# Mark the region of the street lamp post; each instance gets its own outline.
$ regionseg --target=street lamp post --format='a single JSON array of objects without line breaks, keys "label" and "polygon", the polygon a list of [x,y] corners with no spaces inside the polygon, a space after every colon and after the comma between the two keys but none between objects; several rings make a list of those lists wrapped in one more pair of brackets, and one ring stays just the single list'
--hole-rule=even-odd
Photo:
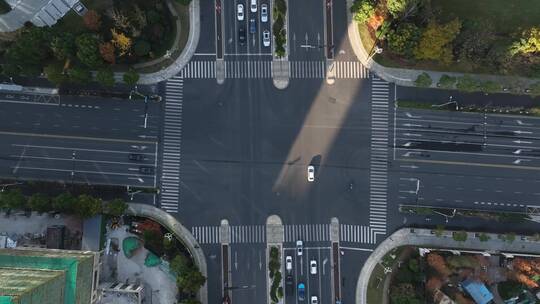
[{"label": "street lamp post", "polygon": [[368,62],[372,59],[374,55],[379,54],[381,54],[383,52],[383,48],[381,48],[376,45],[375,45],[372,53],[368,58],[366,62]]}]

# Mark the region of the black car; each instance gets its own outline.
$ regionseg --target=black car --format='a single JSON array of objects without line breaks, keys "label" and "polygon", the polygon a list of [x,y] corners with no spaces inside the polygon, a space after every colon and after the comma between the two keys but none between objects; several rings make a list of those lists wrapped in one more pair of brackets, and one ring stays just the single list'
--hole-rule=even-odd
[{"label": "black car", "polygon": [[130,154],[129,155],[129,160],[134,161],[143,161],[145,160],[145,156],[141,154],[136,154],[132,153]]},{"label": "black car", "polygon": [[139,167],[139,172],[140,174],[149,175],[153,175],[154,173],[154,168],[152,167],[146,166],[143,166]]},{"label": "black car", "polygon": [[244,45],[246,40],[246,31],[244,27],[242,25],[239,29],[239,36],[238,34],[239,43],[242,45]]},{"label": "black car", "polygon": [[287,294],[293,294],[294,290],[294,280],[292,275],[290,274],[289,273],[286,277],[285,284],[286,285],[285,290]]}]

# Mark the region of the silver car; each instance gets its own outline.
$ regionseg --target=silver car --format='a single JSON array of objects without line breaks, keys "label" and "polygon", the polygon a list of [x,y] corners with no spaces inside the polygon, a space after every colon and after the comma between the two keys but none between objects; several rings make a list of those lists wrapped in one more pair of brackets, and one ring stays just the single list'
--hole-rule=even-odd
[{"label": "silver car", "polygon": [[261,22],[268,22],[268,8],[267,4],[262,4],[261,7]]},{"label": "silver car", "polygon": [[269,47],[270,45],[270,32],[268,30],[264,30],[262,34],[263,45],[266,47]]}]

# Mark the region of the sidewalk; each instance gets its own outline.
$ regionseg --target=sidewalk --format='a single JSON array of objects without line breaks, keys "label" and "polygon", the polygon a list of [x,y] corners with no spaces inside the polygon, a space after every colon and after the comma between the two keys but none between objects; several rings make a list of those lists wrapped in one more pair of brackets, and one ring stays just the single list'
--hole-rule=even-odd
[{"label": "sidewalk", "polygon": [[356,304],[367,304],[367,292],[369,279],[375,267],[388,252],[395,248],[406,245],[421,246],[435,248],[465,250],[476,250],[491,253],[505,253],[517,255],[521,254],[525,255],[530,254],[540,254],[540,242],[527,239],[523,240],[521,235],[516,235],[514,241],[510,242],[499,239],[497,234],[486,233],[490,238],[487,242],[482,242],[477,238],[474,237],[475,232],[468,232],[468,237],[466,241],[462,242],[455,241],[452,237],[452,231],[445,231],[441,237],[432,234],[430,229],[420,229],[402,228],[394,233],[386,239],[376,248],[365,262],[358,279],[356,291]]},{"label": "sidewalk", "polygon": [[348,35],[353,51],[360,62],[368,69],[379,77],[389,82],[393,82],[400,86],[415,86],[414,82],[420,74],[425,73],[431,77],[432,81],[431,88],[436,88],[439,80],[442,75],[446,75],[456,77],[460,77],[467,75],[474,79],[484,82],[487,81],[493,81],[499,83],[502,87],[511,85],[523,89],[527,88],[532,84],[537,83],[538,79],[522,77],[482,74],[476,74],[449,72],[444,72],[425,70],[407,69],[386,67],[379,64],[370,58],[368,52],[364,47],[361,41],[357,23],[352,19],[353,17],[349,9],[352,5],[354,0],[347,0]]},{"label": "sidewalk", "polygon": [[[204,277],[208,278],[206,259],[205,258],[204,253],[195,239],[187,228],[186,228],[171,215],[161,210],[150,205],[133,203],[130,203],[128,209],[126,210],[126,214],[135,216],[146,217],[155,221],[162,225],[172,232],[182,243],[186,245],[189,251],[195,259],[195,263]],[[208,287],[206,282],[199,292],[199,299],[202,304],[208,304]]]},{"label": "sidewalk", "polygon": [[[184,66],[188,63],[195,52],[200,36],[200,0],[192,0],[189,6],[190,23],[188,40],[184,49],[178,58],[170,65],[157,72],[144,74],[141,74],[138,84],[152,84],[167,80],[180,72]],[[115,78],[119,77],[115,74]],[[117,73],[122,75],[121,73]]]}]

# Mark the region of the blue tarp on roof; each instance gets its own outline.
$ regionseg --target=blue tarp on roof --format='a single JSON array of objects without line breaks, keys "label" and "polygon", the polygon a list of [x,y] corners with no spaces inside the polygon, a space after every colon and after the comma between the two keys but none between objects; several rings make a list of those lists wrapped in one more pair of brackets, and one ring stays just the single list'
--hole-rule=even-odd
[{"label": "blue tarp on roof", "polygon": [[493,299],[493,295],[482,282],[472,280],[468,279],[461,283],[463,287],[469,294],[474,300],[478,304],[485,304],[490,303]]}]

